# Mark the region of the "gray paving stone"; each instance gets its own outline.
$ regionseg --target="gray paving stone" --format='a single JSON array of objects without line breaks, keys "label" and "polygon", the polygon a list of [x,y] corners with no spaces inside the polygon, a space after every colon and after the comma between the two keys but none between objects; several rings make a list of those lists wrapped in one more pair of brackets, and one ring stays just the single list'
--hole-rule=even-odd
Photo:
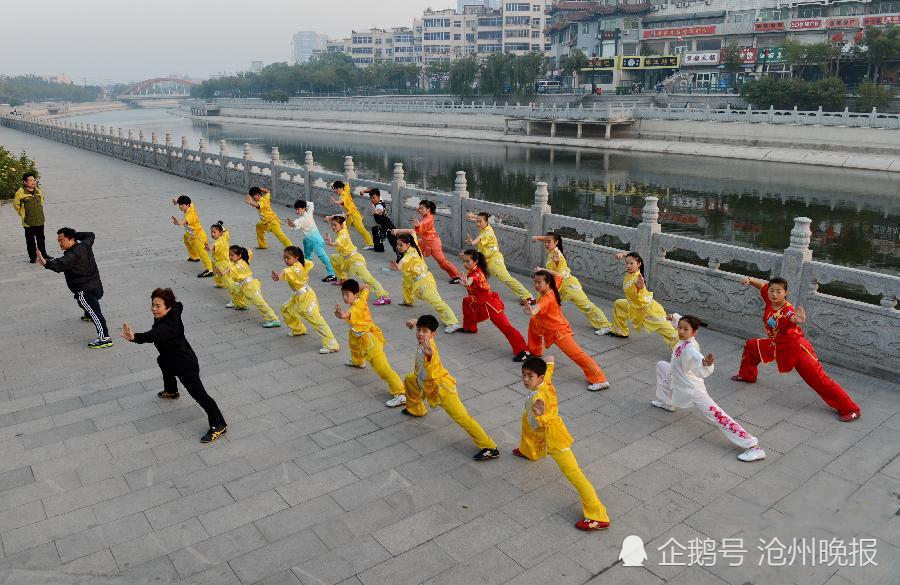
[{"label": "gray paving stone", "polygon": [[3,533],[2,538],[5,554],[8,556],[78,532],[84,531],[98,522],[91,508],[84,508],[69,513],[32,523]]},{"label": "gray paving stone", "polygon": [[120,569],[124,571],[129,568],[136,567],[148,561],[158,558],[206,539],[208,535],[196,517],[185,522],[162,529],[125,543],[113,545],[111,551]]},{"label": "gray paving stone", "polygon": [[0,473],[0,493],[22,486],[34,483],[34,477],[30,466],[25,466]]},{"label": "gray paving stone", "polygon": [[301,478],[296,481],[274,489],[288,504],[292,506],[338,489],[359,479],[345,467],[341,465]]},{"label": "gray paving stone", "polygon": [[46,518],[43,506],[38,500],[24,505],[0,512],[0,532],[5,532],[43,520]]},{"label": "gray paving stone", "polygon": [[306,530],[293,535],[232,559],[229,563],[233,570],[243,583],[255,583],[279,572],[281,568],[297,565],[309,559],[325,552],[326,548],[311,530]]},{"label": "gray paving stone", "polygon": [[82,486],[76,473],[72,472],[66,472],[59,475],[37,481],[2,492],[0,499],[0,510],[6,510],[50,496],[63,493],[70,489],[76,489]]},{"label": "gray paving stone", "polygon": [[95,504],[92,508],[99,522],[104,523],[138,512],[150,509],[180,497],[180,495],[171,482],[166,482],[128,493],[113,499],[108,500],[99,504]]},{"label": "gray paving stone", "polygon": [[224,486],[234,499],[238,500],[297,481],[308,476],[305,472],[299,469],[295,463],[288,461],[243,477],[228,483]]},{"label": "gray paving stone", "polygon": [[130,491],[126,483],[121,477],[104,480],[83,488],[68,491],[64,493],[44,498],[43,503],[48,517],[55,516],[120,496]]},{"label": "gray paving stone", "polygon": [[591,574],[567,557],[561,553],[556,553],[507,582],[512,585],[538,585],[551,582],[556,585],[581,584],[591,577]]},{"label": "gray paving stone", "polygon": [[310,527],[330,518],[334,518],[343,515],[344,511],[329,495],[323,495],[313,499],[279,511],[260,519],[254,523],[269,542],[273,542]]},{"label": "gray paving stone", "polygon": [[253,472],[252,466],[245,459],[241,458],[217,465],[201,469],[187,475],[180,476],[172,481],[182,495],[189,495],[216,485],[220,485]]},{"label": "gray paving stone", "polygon": [[170,554],[170,558],[178,573],[183,578],[187,578],[251,551],[265,546],[266,542],[260,533],[253,525],[249,524],[197,543]]},{"label": "gray paving stone", "polygon": [[144,514],[155,531],[203,514],[208,511],[221,509],[235,501],[221,485],[183,497],[178,498],[156,507],[145,510]]},{"label": "gray paving stone", "polygon": [[397,521],[397,519],[403,517],[403,513],[391,507],[383,498],[369,503],[363,508],[317,524],[313,529],[322,542],[330,549],[335,549],[356,539]]},{"label": "gray paving stone", "polygon": [[476,583],[480,585],[490,585],[510,582],[515,577],[521,574],[524,570],[518,564],[496,548],[489,547],[467,561],[463,562],[427,581],[425,585],[470,585]]},{"label": "gray paving stone", "polygon": [[309,585],[330,585],[339,583],[391,558],[391,554],[386,551],[371,535],[351,542],[331,551],[308,560],[302,564],[291,569],[300,582]]},{"label": "gray paving stone", "polygon": [[393,555],[397,555],[426,542],[460,525],[461,521],[443,507],[436,505],[375,532],[373,536]]},{"label": "gray paving stone", "polygon": [[74,560],[62,565],[61,570],[68,574],[106,575],[110,576],[119,574],[118,567],[109,549],[104,549],[94,553]]},{"label": "gray paving stone", "polygon": [[460,562],[469,560],[491,549],[495,545],[508,539],[522,530],[522,526],[500,511],[494,510],[484,515],[451,530],[435,538],[434,542],[455,559]]},{"label": "gray paving stone", "polygon": [[108,523],[97,525],[77,534],[57,539],[56,544],[61,562],[66,563],[72,560],[104,550],[111,546],[138,538],[150,533],[152,529],[143,514],[138,513]]},{"label": "gray paving stone", "polygon": [[365,585],[412,585],[421,583],[441,573],[457,563],[433,543],[426,543],[418,547],[405,552],[367,570],[358,575],[359,580]]},{"label": "gray paving stone", "polygon": [[284,501],[278,493],[272,489],[227,505],[221,508],[203,514],[198,518],[210,535],[214,536],[265,517],[287,508],[288,504]]},{"label": "gray paving stone", "polygon": [[527,570],[539,564],[568,545],[578,540],[581,535],[573,526],[574,522],[557,515],[553,515],[534,525],[520,532],[513,537],[498,545],[499,549]]}]

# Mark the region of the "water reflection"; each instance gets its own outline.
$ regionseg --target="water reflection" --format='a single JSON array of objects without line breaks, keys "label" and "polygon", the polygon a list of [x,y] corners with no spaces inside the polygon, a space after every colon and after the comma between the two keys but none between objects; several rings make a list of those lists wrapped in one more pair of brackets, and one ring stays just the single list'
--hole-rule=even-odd
[{"label": "water reflection", "polygon": [[452,191],[456,171],[465,170],[471,197],[522,206],[532,205],[535,180],[548,181],[553,212],[631,226],[638,224],[645,194],[659,196],[663,231],[779,252],[788,246],[794,216],[808,216],[814,221],[812,245],[815,259],[898,274],[900,270],[900,183],[894,174],[766,163],[733,161],[703,157],[536,147],[512,144],[295,129],[281,129],[195,122],[157,110],[126,110],[77,117],[81,121],[158,132],[160,142],[169,131],[178,145],[184,134],[194,149],[201,136],[208,139],[212,151],[218,151],[217,141],[225,140],[232,155],[240,155],[243,143],[250,143],[253,158],[266,159],[277,145],[282,159],[301,164],[306,150],[312,150],[317,163],[327,170],[342,172],[345,155],[353,155],[358,175],[363,178],[390,181],[394,162],[403,162],[407,181],[423,188]]}]

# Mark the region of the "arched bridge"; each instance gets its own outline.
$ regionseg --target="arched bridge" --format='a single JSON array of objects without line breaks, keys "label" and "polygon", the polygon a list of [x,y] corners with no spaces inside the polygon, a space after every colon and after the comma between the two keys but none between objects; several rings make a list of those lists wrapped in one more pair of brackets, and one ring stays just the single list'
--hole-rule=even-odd
[{"label": "arched bridge", "polygon": [[118,99],[125,100],[179,99],[190,97],[190,91],[193,86],[197,85],[196,82],[184,79],[167,77],[149,79],[136,83],[117,96]]}]

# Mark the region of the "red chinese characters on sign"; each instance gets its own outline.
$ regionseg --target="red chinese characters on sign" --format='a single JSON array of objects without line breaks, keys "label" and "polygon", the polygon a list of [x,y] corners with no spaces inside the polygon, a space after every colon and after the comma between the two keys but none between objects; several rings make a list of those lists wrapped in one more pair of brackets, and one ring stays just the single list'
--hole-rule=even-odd
[{"label": "red chinese characters on sign", "polygon": [[812,30],[821,29],[823,24],[822,19],[802,19],[798,20],[792,20],[790,23],[790,30]]},{"label": "red chinese characters on sign", "polygon": [[855,28],[860,27],[859,18],[855,17],[850,17],[846,18],[831,18],[826,21],[826,28],[831,29],[836,29]]},{"label": "red chinese characters on sign", "polygon": [[740,47],[739,57],[742,64],[754,64],[757,62],[758,54],[758,49],[755,47]]},{"label": "red chinese characters on sign", "polygon": [[716,25],[710,26],[696,26],[675,28],[663,29],[651,29],[643,31],[643,38],[677,37],[686,36],[711,35],[716,33]]},{"label": "red chinese characters on sign", "polygon": [[785,27],[784,22],[778,21],[773,21],[769,22],[758,22],[754,24],[754,28],[755,32],[766,32],[783,31]]},{"label": "red chinese characters on sign", "polygon": [[882,15],[884,16],[863,17],[863,26],[872,26],[894,24],[900,24],[900,15]]}]

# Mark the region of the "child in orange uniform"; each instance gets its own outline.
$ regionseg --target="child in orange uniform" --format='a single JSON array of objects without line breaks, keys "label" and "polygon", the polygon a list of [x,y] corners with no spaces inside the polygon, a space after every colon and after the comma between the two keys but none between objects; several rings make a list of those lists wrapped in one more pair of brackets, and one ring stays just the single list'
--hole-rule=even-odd
[{"label": "child in orange uniform", "polygon": [[425,258],[432,256],[438,264],[450,277],[449,284],[457,284],[460,280],[460,272],[444,255],[441,240],[435,228],[436,203],[428,200],[421,200],[418,206],[417,211],[421,219],[415,219],[413,223],[415,229],[393,229],[394,235],[415,233],[422,254]]},{"label": "child in orange uniform", "polygon": [[561,309],[561,300],[554,276],[546,271],[542,270],[535,273],[533,280],[535,289],[539,296],[537,300],[528,301],[523,304],[525,313],[531,317],[528,333],[528,350],[531,355],[539,357],[543,354],[543,348],[555,344],[582,369],[588,382],[588,391],[597,391],[609,388],[604,372],[596,362],[581,349],[574,339],[574,334]]},{"label": "child in orange uniform", "polygon": [[738,374],[731,378],[736,381],[751,383],[756,382],[759,364],[776,361],[779,373],[788,373],[794,368],[800,376],[829,406],[837,411],[841,422],[850,422],[860,417],[860,408],[840,385],[825,373],[811,344],[805,337],[800,325],[806,321],[806,312],[801,306],[795,310],[791,303],[787,302],[788,284],[784,278],[774,278],[768,281],[744,277],[741,282],[745,285],[751,285],[758,289],[765,304],[763,317],[767,338],[751,339],[746,342]]},{"label": "child in orange uniform", "polygon": [[577,491],[582,501],[583,519],[574,525],[580,530],[587,531],[603,530],[609,527],[610,520],[606,509],[597,496],[595,490],[580,468],[571,449],[574,440],[568,431],[558,412],[558,402],[556,390],[552,382],[554,367],[553,357],[548,357],[546,363],[542,358],[532,356],[526,359],[522,367],[523,384],[530,392],[526,399],[521,424],[521,436],[519,447],[513,450],[513,455],[532,460],[537,460],[549,455],[554,459],[562,472]]},{"label": "child in orange uniform", "polygon": [[467,411],[457,394],[456,381],[442,365],[434,337],[439,324],[436,318],[430,314],[407,321],[407,327],[415,330],[418,343],[414,371],[406,375],[404,382],[406,394],[406,407],[402,412],[408,415],[417,417],[426,416],[425,399],[432,408],[439,406],[445,410],[452,420],[466,431],[480,451],[472,457],[478,462],[499,457],[499,450],[496,443]]},{"label": "child in orange uniform", "polygon": [[393,397],[384,404],[391,408],[406,405],[403,383],[388,361],[384,351],[385,339],[381,330],[373,321],[368,305],[369,289],[361,287],[356,280],[348,279],[341,284],[342,299],[349,307],[349,311],[343,311],[338,303],[334,312],[336,317],[349,323],[349,345],[352,358],[345,364],[351,367],[364,368],[366,360],[371,363],[374,371],[386,382]]}]

